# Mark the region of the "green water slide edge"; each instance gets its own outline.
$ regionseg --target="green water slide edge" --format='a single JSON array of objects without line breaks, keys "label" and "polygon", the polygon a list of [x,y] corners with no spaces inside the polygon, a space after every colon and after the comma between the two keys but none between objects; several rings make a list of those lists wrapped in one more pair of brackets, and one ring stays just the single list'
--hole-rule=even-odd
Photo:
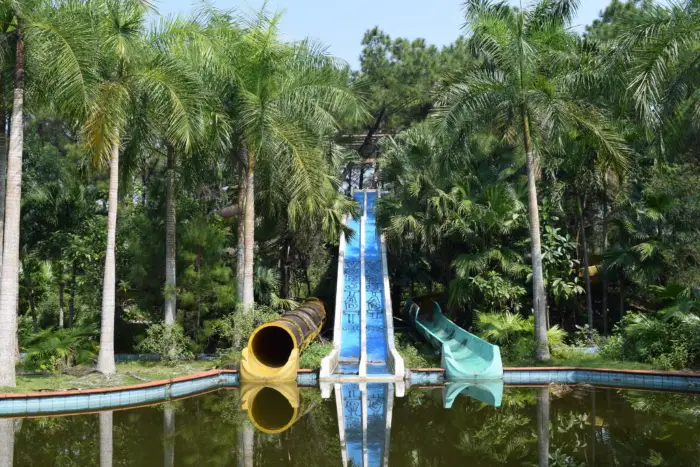
[{"label": "green water slide edge", "polygon": [[466,331],[444,316],[438,303],[432,302],[432,310],[421,310],[418,304],[410,300],[406,304],[406,314],[422,336],[442,353],[441,360],[442,367],[446,369],[446,376],[448,380],[490,380],[503,378],[503,369],[500,351],[499,347],[488,342]]}]

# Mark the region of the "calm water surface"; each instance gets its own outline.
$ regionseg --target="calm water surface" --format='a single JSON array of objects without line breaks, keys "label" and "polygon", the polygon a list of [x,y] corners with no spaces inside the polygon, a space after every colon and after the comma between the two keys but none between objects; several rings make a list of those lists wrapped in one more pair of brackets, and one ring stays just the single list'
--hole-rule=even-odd
[{"label": "calm water surface", "polygon": [[[628,466],[700,466],[700,395],[650,392],[583,387],[505,388],[501,407],[496,408],[464,396],[458,396],[450,409],[445,409],[442,389],[411,390],[402,398],[389,399],[394,392],[377,385],[365,393],[369,416],[363,418],[350,388],[345,388],[345,402],[322,398],[317,390],[295,388],[287,395],[298,400],[298,410],[291,407],[279,393],[267,391],[250,396],[237,390],[224,390],[157,406],[95,414],[10,420],[0,418],[0,467],[19,466],[253,466],[342,466],[345,458],[347,465],[382,466],[487,466],[494,465],[587,466],[611,465]],[[242,403],[253,413],[258,429],[251,423]],[[339,430],[339,415],[344,424]],[[288,420],[297,420],[287,428]]]}]

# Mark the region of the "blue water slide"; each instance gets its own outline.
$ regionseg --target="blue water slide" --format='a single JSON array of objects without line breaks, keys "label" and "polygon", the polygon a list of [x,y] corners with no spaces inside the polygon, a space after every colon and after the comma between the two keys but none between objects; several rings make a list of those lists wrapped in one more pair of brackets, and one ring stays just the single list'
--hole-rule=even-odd
[{"label": "blue water slide", "polygon": [[377,380],[404,380],[404,365],[394,346],[394,336],[385,242],[381,231],[376,224],[375,208],[381,193],[375,190],[354,191],[353,198],[362,208],[361,219],[347,219],[346,224],[354,233],[349,238],[341,237],[339,255],[336,302],[336,316],[334,326],[334,348],[322,362],[320,376],[321,381],[337,380],[341,375]]}]

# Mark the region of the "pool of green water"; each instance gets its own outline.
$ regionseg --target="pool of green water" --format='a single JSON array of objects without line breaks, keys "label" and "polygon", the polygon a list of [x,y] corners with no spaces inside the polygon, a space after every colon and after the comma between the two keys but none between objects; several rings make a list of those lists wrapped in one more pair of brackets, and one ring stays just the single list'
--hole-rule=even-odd
[{"label": "pool of green water", "polygon": [[[548,388],[504,388],[501,407],[493,407],[465,396],[457,397],[450,409],[445,409],[442,389],[411,389],[401,398],[392,398],[393,391],[382,392],[382,400],[357,391],[357,399],[323,399],[316,389],[292,390],[293,408],[273,394],[263,391],[259,399],[242,401],[239,389],[223,390],[159,405],[102,413],[19,419],[0,419],[0,466],[237,466],[343,466],[446,466],[534,465],[545,466],[700,466],[700,395],[584,387],[553,386]],[[257,429],[241,406],[243,401],[254,415]],[[358,401],[368,408],[364,415]]]}]

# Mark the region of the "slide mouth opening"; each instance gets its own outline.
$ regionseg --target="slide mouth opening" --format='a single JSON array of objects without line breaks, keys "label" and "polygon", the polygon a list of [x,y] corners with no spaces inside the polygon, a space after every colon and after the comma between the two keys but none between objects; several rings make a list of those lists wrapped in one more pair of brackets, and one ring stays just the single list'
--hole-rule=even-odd
[{"label": "slide mouth opening", "polygon": [[262,429],[269,432],[276,432],[283,431],[294,421],[295,411],[288,399],[282,393],[271,387],[265,387],[259,391],[252,403],[252,407],[250,411],[250,415],[254,422]]},{"label": "slide mouth opening", "polygon": [[275,368],[281,368],[287,363],[294,348],[294,342],[291,336],[285,329],[275,326],[268,326],[258,331],[252,339],[251,346],[254,357],[262,364],[268,367]]}]

